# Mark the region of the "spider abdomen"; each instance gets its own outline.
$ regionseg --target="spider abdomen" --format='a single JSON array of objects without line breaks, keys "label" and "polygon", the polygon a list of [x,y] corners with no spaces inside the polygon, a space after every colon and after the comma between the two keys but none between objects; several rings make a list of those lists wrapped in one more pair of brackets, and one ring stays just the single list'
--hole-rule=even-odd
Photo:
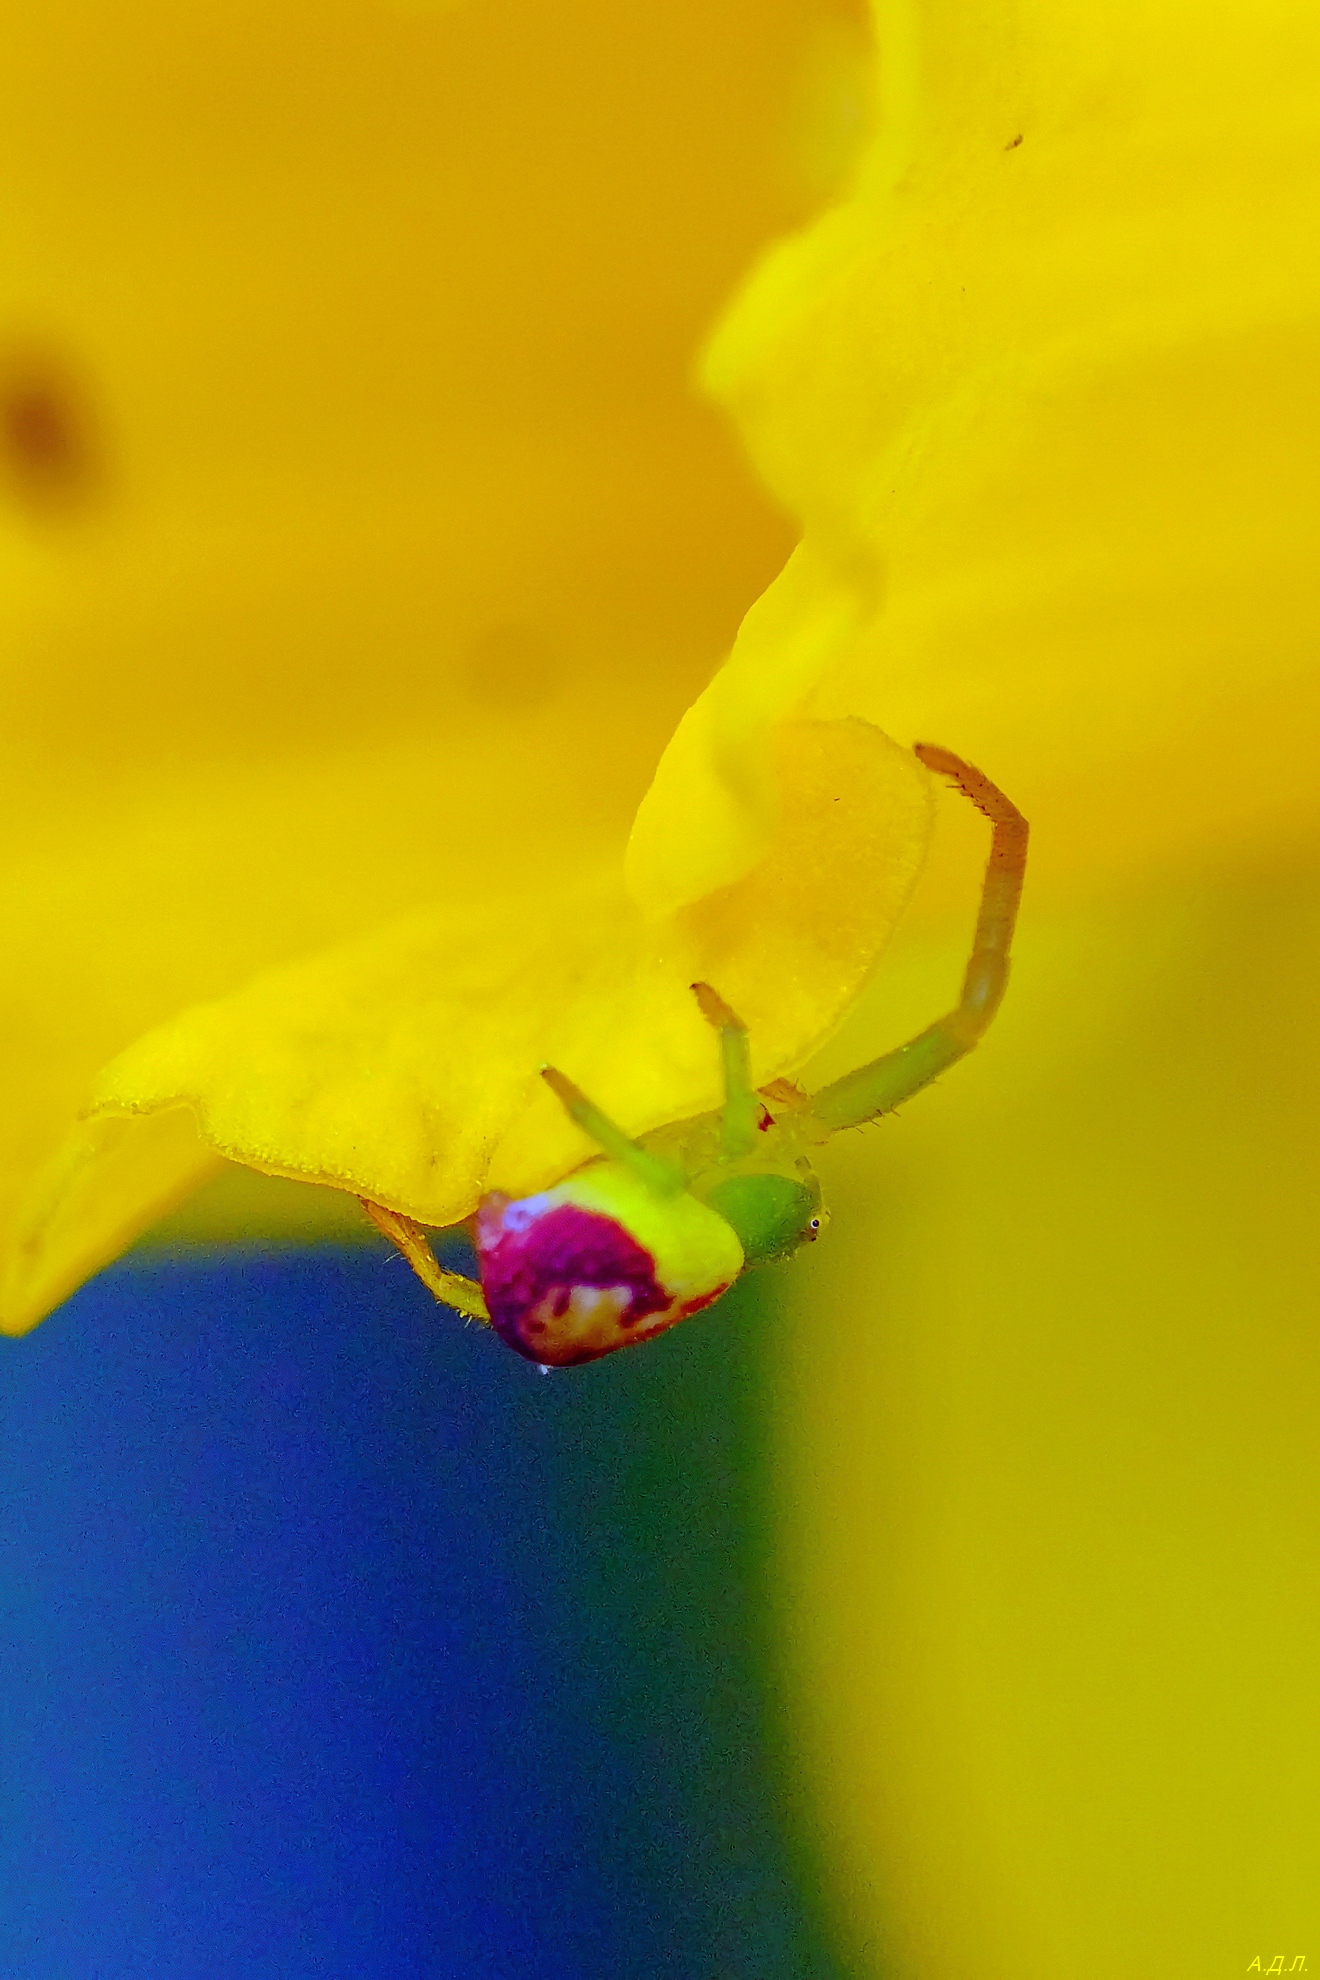
[{"label": "spider abdomen", "polygon": [[543,1365],[574,1365],[649,1339],[718,1298],[738,1276],[744,1263],[743,1249],[728,1222],[683,1190],[661,1195],[620,1164],[604,1161],[591,1164],[552,1189],[514,1200],[497,1193],[486,1196],[477,1214],[476,1239],[483,1287],[493,1327],[520,1355]]}]

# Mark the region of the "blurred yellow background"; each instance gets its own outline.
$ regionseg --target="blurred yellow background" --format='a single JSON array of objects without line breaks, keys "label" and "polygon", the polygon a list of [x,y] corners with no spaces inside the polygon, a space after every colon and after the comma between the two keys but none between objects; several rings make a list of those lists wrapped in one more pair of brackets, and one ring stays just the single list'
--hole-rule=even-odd
[{"label": "blurred yellow background", "polygon": [[[820,1825],[841,1941],[922,1980],[1071,1971],[1096,1979],[1147,1965],[1186,1980],[1308,1952],[1317,1916],[1317,1567],[1316,1111],[1320,1082],[1311,1011],[1320,951],[1320,871],[1302,848],[1275,863],[1208,866],[1049,908],[1028,898],[1010,996],[984,1049],[896,1118],[824,1151],[821,1166],[834,1216],[829,1243],[795,1266],[775,1407],[781,1546],[775,1596],[791,1706],[807,1764],[802,1819]],[[868,1001],[830,1050],[826,1071],[898,1036],[946,1000],[962,960],[958,933],[939,944],[909,928]]]}]

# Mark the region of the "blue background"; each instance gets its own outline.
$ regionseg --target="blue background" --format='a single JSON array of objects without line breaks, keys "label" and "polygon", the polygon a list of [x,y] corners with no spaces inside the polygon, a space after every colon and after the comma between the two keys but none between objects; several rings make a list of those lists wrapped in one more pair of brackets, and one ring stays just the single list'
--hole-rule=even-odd
[{"label": "blue background", "polygon": [[0,1532],[0,1972],[9,1980],[373,1980],[543,1980],[830,1980],[835,1974],[776,1816],[780,1779],[763,1671],[766,1572],[759,1374],[773,1348],[774,1310],[745,1284],[715,1310],[646,1348],[547,1377],[435,1306],[397,1260],[371,1249],[136,1257],[101,1277],[28,1338],[0,1345],[4,1511]]}]

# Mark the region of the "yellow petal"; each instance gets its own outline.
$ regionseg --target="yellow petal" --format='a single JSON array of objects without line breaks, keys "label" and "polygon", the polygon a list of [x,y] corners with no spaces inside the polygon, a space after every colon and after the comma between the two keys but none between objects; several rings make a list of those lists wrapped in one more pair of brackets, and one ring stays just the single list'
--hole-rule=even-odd
[{"label": "yellow petal", "polygon": [[435,1226],[467,1216],[487,1187],[518,1195],[553,1182],[594,1152],[538,1078],[540,1064],[556,1063],[633,1134],[714,1106],[719,1098],[718,1050],[689,990],[695,980],[713,981],[751,1027],[754,1077],[763,1082],[797,1067],[827,1035],[869,975],[908,896],[925,847],[930,782],[915,760],[867,723],[786,723],[775,738],[778,823],[764,857],[737,881],[663,918],[646,917],[609,866],[521,899],[504,894],[485,909],[423,911],[342,948],[265,975],[231,997],[193,1010],[143,1039],[106,1069],[85,1122],[29,1204],[3,1300],[3,1326],[22,1332],[80,1277],[176,1200],[212,1155],[356,1192]]},{"label": "yellow petal", "polygon": [[635,899],[651,913],[666,913],[737,879],[763,854],[778,817],[772,739],[777,726],[801,710],[827,668],[836,666],[859,616],[854,598],[823,583],[810,552],[799,548],[776,581],[746,615],[729,660],[678,725],[634,821],[626,858],[626,877]]},{"label": "yellow petal", "polygon": [[469,902],[514,868],[536,887],[620,842],[672,727],[726,651],[742,612],[788,553],[792,531],[759,495],[724,424],[687,384],[693,343],[757,246],[804,207],[778,179],[777,116],[800,52],[805,0],[764,0],[752,29],[690,0],[658,17],[596,1],[414,10],[369,0],[181,12],[160,0],[74,6],[58,0],[9,21],[0,58],[0,609],[0,944],[7,958],[0,1030],[0,1245],[11,1242],[18,1200],[59,1145],[101,1065],[180,1010],[431,901]]},{"label": "yellow petal", "polygon": [[1320,529],[1320,261],[1313,248],[1320,170],[1314,77],[1320,56],[1320,13],[1302,4],[1095,8],[1087,0],[897,4],[878,9],[883,126],[851,201],[769,257],[715,342],[707,374],[738,417],[764,473],[802,520],[820,579],[813,613],[850,626],[814,708],[863,712],[904,738],[933,735],[992,767],[1045,832],[1038,833],[1037,878],[1133,864],[1207,842],[1268,843],[1317,819],[1320,783],[1282,771],[1275,738],[1308,753],[1320,746],[1314,546]]}]

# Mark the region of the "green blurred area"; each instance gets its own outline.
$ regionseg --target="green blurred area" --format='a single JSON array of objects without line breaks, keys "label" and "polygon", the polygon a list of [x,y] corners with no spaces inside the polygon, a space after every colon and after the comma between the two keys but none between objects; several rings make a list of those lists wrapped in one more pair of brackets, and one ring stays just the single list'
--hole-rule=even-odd
[{"label": "green blurred area", "polygon": [[356,1197],[344,1191],[266,1175],[238,1164],[229,1163],[190,1199],[157,1223],[139,1242],[139,1249],[154,1250],[264,1241],[301,1245],[325,1242],[379,1245],[379,1236],[368,1223]]}]

